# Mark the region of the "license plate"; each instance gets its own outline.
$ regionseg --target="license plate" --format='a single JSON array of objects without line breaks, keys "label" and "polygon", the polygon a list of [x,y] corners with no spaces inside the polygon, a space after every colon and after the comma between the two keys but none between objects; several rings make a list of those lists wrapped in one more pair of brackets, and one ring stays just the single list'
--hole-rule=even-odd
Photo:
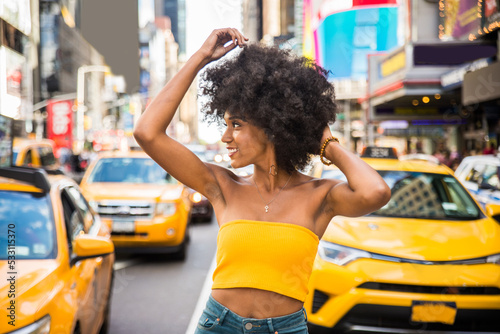
[{"label": "license plate", "polygon": [[112,232],[121,233],[133,233],[135,230],[135,222],[131,221],[113,221],[112,228]]},{"label": "license plate", "polygon": [[433,322],[442,323],[450,325],[454,324],[457,311],[456,302],[443,302],[421,301],[412,301],[412,307],[411,320],[414,322],[421,322],[428,323]]}]

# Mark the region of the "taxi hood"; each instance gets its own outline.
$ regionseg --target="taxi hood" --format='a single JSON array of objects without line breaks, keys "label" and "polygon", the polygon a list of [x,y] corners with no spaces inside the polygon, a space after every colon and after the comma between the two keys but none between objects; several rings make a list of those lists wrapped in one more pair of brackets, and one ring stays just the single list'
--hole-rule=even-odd
[{"label": "taxi hood", "polygon": [[487,256],[500,252],[500,226],[497,222],[490,218],[468,221],[458,221],[371,217],[350,218],[337,216],[330,223],[322,239],[334,243],[375,253],[407,259],[433,261],[448,261],[469,259]]},{"label": "taxi hood", "polygon": [[182,184],[172,185],[139,184],[125,183],[94,183],[90,184],[82,184],[81,188],[85,195],[90,200],[114,199],[133,200],[146,200],[153,201],[158,199],[161,200],[175,200],[181,197],[184,187]]},{"label": "taxi hood", "polygon": [[[6,260],[0,260],[0,272],[6,273],[5,277],[0,282],[0,313],[0,317],[5,324],[12,319],[8,316],[12,313],[15,313],[15,327],[12,326],[12,330],[22,327],[34,322],[37,317],[36,313],[47,300],[53,296],[53,291],[59,282],[56,271],[59,263],[55,260],[15,260],[14,275]],[[9,307],[15,306],[15,312],[10,312]],[[14,282],[14,288],[10,284]],[[15,303],[11,303],[14,299]]]}]

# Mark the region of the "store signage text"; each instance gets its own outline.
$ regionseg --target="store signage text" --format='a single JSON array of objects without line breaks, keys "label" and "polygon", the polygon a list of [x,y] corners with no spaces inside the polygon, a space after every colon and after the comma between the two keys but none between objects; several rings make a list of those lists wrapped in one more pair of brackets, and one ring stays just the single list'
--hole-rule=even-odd
[{"label": "store signage text", "polygon": [[403,50],[382,61],[380,65],[380,72],[382,77],[386,77],[396,72],[405,68],[406,64],[406,54],[404,50]]},{"label": "store signage text", "polygon": [[487,67],[491,63],[491,59],[480,59],[467,65],[463,66],[441,76],[441,86],[445,89],[453,88],[459,84],[463,82],[464,77],[467,72],[472,72],[482,68]]}]

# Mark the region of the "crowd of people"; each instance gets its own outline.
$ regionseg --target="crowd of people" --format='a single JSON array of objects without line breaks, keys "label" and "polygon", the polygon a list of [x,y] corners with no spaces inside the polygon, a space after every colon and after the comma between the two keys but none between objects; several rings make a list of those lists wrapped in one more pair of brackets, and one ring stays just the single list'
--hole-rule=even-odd
[{"label": "crowd of people", "polygon": [[455,171],[464,157],[478,155],[497,155],[498,151],[494,142],[490,141],[484,145],[483,149],[475,149],[469,150],[465,149],[461,152],[455,149],[450,150],[442,145],[438,145],[438,147],[433,154],[441,163],[446,165]]}]

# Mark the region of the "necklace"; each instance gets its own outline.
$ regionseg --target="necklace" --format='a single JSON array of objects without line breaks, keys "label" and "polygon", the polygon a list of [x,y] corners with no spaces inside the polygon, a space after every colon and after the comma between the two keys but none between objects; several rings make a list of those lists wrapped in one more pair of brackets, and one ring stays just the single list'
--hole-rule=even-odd
[{"label": "necklace", "polygon": [[268,213],[269,211],[269,206],[278,196],[281,192],[287,185],[291,178],[292,174],[291,173],[288,179],[285,184],[274,197],[270,201],[266,203],[262,196],[256,183],[254,178],[254,184],[258,192],[259,196],[264,203],[265,205],[265,212]]}]

